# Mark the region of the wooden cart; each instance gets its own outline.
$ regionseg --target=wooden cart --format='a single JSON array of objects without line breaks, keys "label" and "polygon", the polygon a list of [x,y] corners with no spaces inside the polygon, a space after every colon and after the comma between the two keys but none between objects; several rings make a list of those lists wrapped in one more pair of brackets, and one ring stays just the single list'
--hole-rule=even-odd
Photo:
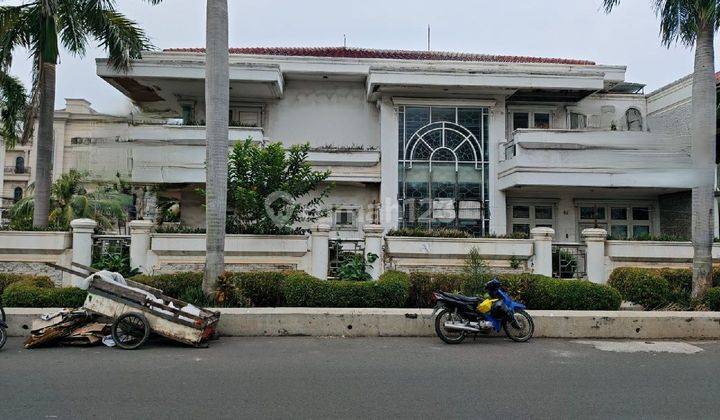
[{"label": "wooden cart", "polygon": [[[216,336],[216,330],[220,316],[220,312],[212,312],[200,307],[200,314],[196,315],[181,311],[188,303],[164,295],[162,291],[130,280],[126,280],[128,288],[94,275],[89,284],[87,297],[83,307],[93,313],[113,319],[111,332],[117,346],[123,349],[137,349],[146,342],[151,332],[179,342],[198,347],[207,346],[207,341]],[[148,292],[165,303],[157,302],[149,298],[144,292]],[[82,277],[83,273],[57,267]],[[93,272],[97,271],[80,265],[80,268]]]}]

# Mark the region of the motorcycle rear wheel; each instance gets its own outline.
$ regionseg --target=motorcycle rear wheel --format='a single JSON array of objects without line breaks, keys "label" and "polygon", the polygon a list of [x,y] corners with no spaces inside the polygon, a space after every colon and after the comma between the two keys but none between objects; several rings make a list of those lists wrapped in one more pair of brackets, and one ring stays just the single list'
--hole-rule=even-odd
[{"label": "motorcycle rear wheel", "polygon": [[5,328],[0,327],[0,349],[4,346],[7,340],[7,332]]},{"label": "motorcycle rear wheel", "polygon": [[437,336],[443,341],[448,344],[459,344],[465,339],[467,335],[465,331],[451,330],[446,329],[444,325],[445,322],[460,321],[466,321],[461,316],[446,308],[438,313],[435,319],[435,328]]},{"label": "motorcycle rear wheel", "polygon": [[531,316],[523,310],[515,310],[514,317],[518,327],[514,327],[511,319],[505,319],[503,322],[503,328],[507,336],[512,340],[518,342],[525,342],[532,338],[534,331],[534,323]]}]

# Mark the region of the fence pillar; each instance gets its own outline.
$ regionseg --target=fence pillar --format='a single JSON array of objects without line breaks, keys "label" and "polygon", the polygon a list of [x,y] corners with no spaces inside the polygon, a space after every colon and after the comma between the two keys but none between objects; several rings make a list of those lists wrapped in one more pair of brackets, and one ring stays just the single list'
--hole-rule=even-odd
[{"label": "fence pillar", "polygon": [[369,254],[375,254],[379,258],[370,264],[370,273],[373,279],[377,280],[384,271],[383,246],[383,238],[382,236],[384,229],[382,225],[370,224],[362,227],[365,235],[365,256],[367,259]]},{"label": "fence pillar", "polygon": [[[92,263],[92,249],[93,241],[92,236],[97,225],[97,222],[91,219],[76,219],[71,221],[72,235],[72,262],[84,265],[89,267]],[[73,276],[72,279],[73,283],[80,278]],[[73,267],[76,271],[80,269]]]},{"label": "fence pillar", "polygon": [[329,260],[329,236],[330,226],[326,224],[319,224],[311,228],[312,267],[312,275],[320,279],[327,279]]},{"label": "fence pillar", "polygon": [[552,243],[555,232],[553,228],[540,227],[531,229],[531,237],[534,243],[534,256],[533,273],[550,277],[552,276]]},{"label": "fence pillar", "polygon": [[150,268],[147,263],[147,255],[150,248],[151,233],[154,223],[148,220],[134,220],[129,223],[131,240],[130,245],[130,269],[138,268],[142,274],[147,274],[150,272]]},{"label": "fence pillar", "polygon": [[605,243],[607,236],[607,231],[603,229],[591,228],[582,230],[582,236],[586,244],[586,252],[587,276],[588,280],[594,283],[606,283],[605,256]]}]

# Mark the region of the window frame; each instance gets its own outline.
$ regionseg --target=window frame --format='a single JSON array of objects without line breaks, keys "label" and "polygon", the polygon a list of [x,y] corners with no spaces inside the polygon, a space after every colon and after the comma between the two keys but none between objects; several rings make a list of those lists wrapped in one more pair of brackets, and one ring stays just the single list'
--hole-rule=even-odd
[{"label": "window frame", "polygon": [[[556,230],[557,224],[558,208],[557,201],[553,200],[539,199],[534,200],[509,200],[507,204],[507,229],[508,233],[515,233],[514,225],[526,224],[530,226],[528,232],[536,227],[549,227]],[[538,219],[536,216],[536,207],[550,207],[552,210],[552,219]],[[518,218],[514,217],[514,207],[529,207],[529,218]]]},{"label": "window frame", "polygon": [[[555,125],[555,119],[556,107],[546,106],[509,106],[507,110],[508,116],[507,126],[509,127],[511,133],[517,130],[514,126],[514,117],[516,113],[524,114],[528,114],[528,129],[548,130],[556,128]],[[535,114],[547,114],[549,117],[549,124],[548,128],[537,128],[535,122]]]},{"label": "window frame", "polygon": [[[632,240],[636,238],[635,227],[648,227],[648,231],[651,236],[657,234],[657,204],[651,201],[632,201],[626,200],[622,201],[614,200],[610,201],[590,200],[584,200],[575,202],[576,210],[576,223],[579,239],[584,228],[591,228],[597,225],[606,230],[611,238],[613,226],[627,226],[627,236],[623,239],[612,238],[618,240]],[[584,207],[596,207],[605,209],[605,219],[581,219],[581,209]],[[648,212],[648,220],[635,220],[632,209],[647,208]],[[623,208],[626,212],[626,219],[612,219],[612,210],[614,209]]]},{"label": "window frame", "polygon": [[[360,207],[356,206],[342,205],[337,205],[332,207],[332,229],[336,231],[357,231],[359,227]],[[338,213],[348,213],[352,215],[352,224],[338,224]]]},{"label": "window frame", "polygon": [[[263,120],[265,112],[265,108],[262,104],[246,103],[230,103],[229,110],[229,126],[235,127],[262,128],[264,124]],[[251,112],[256,114],[256,125],[254,126],[246,125],[248,126],[239,125],[240,121],[239,115],[244,112],[250,113]],[[237,125],[233,125],[233,123],[238,123]]]},{"label": "window frame", "polygon": [[[489,151],[491,116],[491,107],[484,105],[450,103],[439,105],[430,102],[398,105],[396,109],[399,122],[399,151],[398,155],[399,177],[398,200],[400,205],[399,226],[449,227],[477,231],[478,235],[489,232],[490,219],[489,204],[490,199],[489,178],[490,159]],[[425,135],[422,130],[435,124],[442,124],[441,130],[449,129],[466,136],[473,149],[473,159],[460,159],[458,155],[454,161],[444,161],[432,158],[432,154],[429,159],[416,159],[409,147],[418,134],[422,140]],[[447,182],[454,182],[454,198],[437,197],[432,191],[432,184],[438,182],[433,179],[434,167],[439,164],[451,163],[455,164],[455,178]],[[407,195],[406,171],[411,170],[417,166],[428,164],[427,181],[427,195],[422,198],[414,198]],[[470,168],[479,172],[479,199],[465,196],[460,199],[459,186],[468,182],[460,182],[461,167]],[[427,110],[428,119],[427,124],[410,133],[407,116],[409,108],[423,108]],[[460,112],[471,111],[477,112],[479,126],[468,128],[460,123]],[[454,121],[449,121],[434,118],[434,109],[454,110]],[[441,202],[445,202],[453,199],[454,205],[453,209],[444,204],[435,208]],[[478,200],[481,204],[479,210],[467,204]],[[481,212],[481,217],[460,217],[464,215],[469,215],[476,211]],[[436,217],[435,212],[447,215],[454,214],[454,218],[444,217]],[[408,218],[408,211],[419,214]],[[443,149],[443,146],[432,150],[433,152]]]}]

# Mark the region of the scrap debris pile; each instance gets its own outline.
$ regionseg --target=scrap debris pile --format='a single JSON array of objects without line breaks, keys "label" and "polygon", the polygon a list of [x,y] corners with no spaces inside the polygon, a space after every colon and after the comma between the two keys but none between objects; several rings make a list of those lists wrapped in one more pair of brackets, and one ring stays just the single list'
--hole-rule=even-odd
[{"label": "scrap debris pile", "polygon": [[24,342],[24,347],[28,349],[55,344],[61,345],[90,346],[100,344],[109,334],[111,324],[104,322],[99,322],[99,318],[82,309],[65,309],[56,313],[43,315],[40,321],[34,322],[30,337]]},{"label": "scrap debris pile", "polygon": [[[78,309],[65,309],[55,313],[43,315],[40,320],[33,324],[30,337],[24,342],[24,347],[29,349],[42,346],[57,345],[91,346],[102,343],[111,347],[116,345],[110,333],[113,319],[93,313],[84,308]],[[164,306],[175,309],[182,313],[197,316],[201,316],[201,309],[189,304],[179,308],[172,302],[167,302],[151,293],[145,290],[130,286],[120,273],[105,271],[99,271],[86,278],[75,282],[75,286],[87,290],[92,280],[96,276],[125,290],[136,292],[146,297],[148,301],[159,305],[155,308],[157,312],[172,316],[173,312],[160,308]],[[190,318],[179,314],[179,319],[189,322],[195,322]]]}]

